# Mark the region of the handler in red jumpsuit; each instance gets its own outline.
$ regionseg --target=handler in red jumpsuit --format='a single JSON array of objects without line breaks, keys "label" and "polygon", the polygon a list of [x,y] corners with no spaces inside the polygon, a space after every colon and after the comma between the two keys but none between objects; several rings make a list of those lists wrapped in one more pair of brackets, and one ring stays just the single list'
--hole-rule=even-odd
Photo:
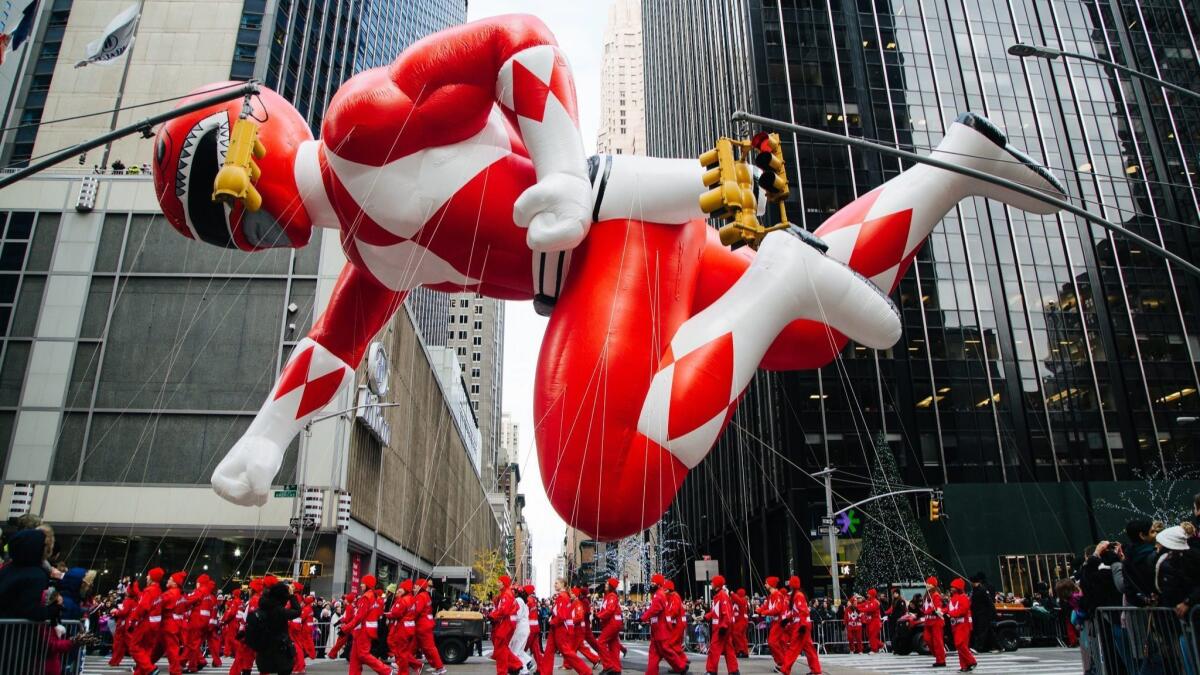
[{"label": "handler in red jumpsuit", "polygon": [[505,574],[499,577],[501,589],[495,599],[494,607],[489,616],[493,622],[492,632],[493,654],[497,675],[509,675],[522,669],[522,662],[512,653],[510,642],[515,631],[519,611],[511,585],[511,578]]},{"label": "handler in red jumpsuit", "polygon": [[588,648],[585,635],[591,632],[589,606],[586,601],[587,593],[585,589],[575,586],[571,590],[570,614],[573,625],[571,629],[571,650],[581,655],[595,668],[600,662],[599,656]]},{"label": "handler in red jumpsuit", "polygon": [[802,591],[799,577],[791,576],[788,583],[791,590],[790,605],[788,611],[790,633],[788,652],[783,670],[785,675],[790,675],[792,668],[802,653],[805,657],[809,668],[810,675],[818,675],[822,672],[820,662],[812,638],[812,626],[809,616],[809,609],[806,597]]},{"label": "handler in red jumpsuit", "polygon": [[770,576],[765,579],[764,586],[766,595],[764,601],[756,610],[757,614],[767,618],[769,622],[769,629],[767,641],[769,650],[775,663],[775,669],[782,673],[785,662],[788,646],[788,638],[785,620],[788,609],[788,600],[786,595],[779,587],[779,577]]},{"label": "handler in red jumpsuit", "polygon": [[740,658],[749,658],[748,636],[749,618],[750,609],[745,588],[739,588],[731,598],[734,613],[732,638],[735,654]]},{"label": "handler in red jumpsuit", "polygon": [[118,667],[129,650],[129,643],[132,630],[131,616],[137,607],[138,587],[136,581],[130,583],[126,589],[124,598],[119,606],[110,611],[110,615],[114,618],[115,628],[113,635],[113,651],[108,663],[110,667]]},{"label": "handler in red jumpsuit", "polygon": [[618,674],[622,672],[620,633],[623,627],[623,614],[619,597],[616,592],[619,583],[616,578],[608,578],[606,585],[606,590],[597,617],[601,622],[601,631],[598,643],[599,653],[605,673]]},{"label": "handler in red jumpsuit", "polygon": [[162,637],[162,591],[159,585],[165,572],[160,568],[153,568],[146,575],[147,584],[139,594],[138,605],[132,614],[131,621],[135,626],[129,640],[129,649],[135,662],[134,675],[147,675],[156,671],[154,653],[157,649]]},{"label": "handler in red jumpsuit", "polygon": [[263,591],[267,585],[265,577],[250,579],[250,595],[241,607],[237,616],[238,624],[235,645],[234,659],[230,669],[230,675],[239,675],[254,668],[255,664],[256,652],[243,640],[247,615],[256,610]]},{"label": "handler in red jumpsuit", "polygon": [[664,579],[661,574],[654,574],[651,581],[652,601],[641,617],[641,622],[650,624],[650,642],[646,675],[657,675],[659,660],[665,660],[672,671],[680,673],[688,673],[688,661],[680,653],[676,652],[672,644],[675,638],[674,632],[667,621],[669,603]]},{"label": "handler in red jumpsuit", "polygon": [[538,666],[539,673],[553,673],[556,653],[561,655],[565,667],[575,671],[579,675],[590,675],[591,671],[574,649],[574,629],[575,621],[572,615],[572,601],[562,578],[555,580],[555,594],[552,599],[552,608],[549,631],[542,661]]},{"label": "handler in red jumpsuit", "polygon": [[292,588],[295,599],[300,607],[300,615],[292,619],[288,625],[288,632],[294,648],[293,673],[305,673],[307,665],[306,657],[313,657],[316,653],[310,654],[306,645],[305,633],[308,637],[307,642],[311,643],[313,613],[311,604],[306,604],[304,594],[304,586],[296,581]]},{"label": "handler in red jumpsuit", "polygon": [[415,658],[413,653],[416,629],[416,615],[414,610],[413,581],[405,578],[398,586],[394,602],[388,614],[389,622],[388,643],[389,649],[395,660],[395,666],[401,674],[421,669],[421,662]]},{"label": "handler in red jumpsuit", "polygon": [[931,576],[926,581],[927,590],[922,608],[923,622],[923,633],[924,639],[935,659],[933,667],[946,667],[946,655],[944,643],[943,599],[939,591],[939,583],[937,577]]},{"label": "handler in red jumpsuit", "polygon": [[207,645],[209,658],[213,667],[218,668],[222,666],[221,656],[222,652],[222,637],[219,604],[219,600],[216,594],[216,583],[210,581],[209,588],[209,595],[214,599],[208,626],[205,633],[205,640]]},{"label": "handler in red jumpsuit", "polygon": [[880,637],[882,625],[881,618],[881,607],[877,597],[877,590],[872,588],[867,591],[867,599],[858,605],[863,617],[863,621],[867,636],[869,649],[873,654],[882,650],[882,643]]},{"label": "handler in red jumpsuit", "polygon": [[594,666],[602,664],[599,644],[593,631],[593,614],[590,596],[587,589],[581,587],[578,596],[583,607],[585,619],[576,626],[580,640],[579,645],[579,652]]},{"label": "handler in red jumpsuit", "polygon": [[708,656],[706,663],[706,672],[712,675],[717,673],[722,655],[725,659],[727,670],[730,675],[740,672],[739,665],[733,645],[732,634],[734,622],[734,606],[725,587],[725,578],[721,575],[715,575],[711,581],[713,595],[709,611],[705,615],[711,626],[711,636]]},{"label": "handler in red jumpsuit", "polygon": [[529,627],[530,631],[527,643],[527,649],[540,669],[544,657],[541,640],[540,629],[540,623],[539,602],[535,595],[535,587],[527,584],[524,588],[527,594],[527,605],[529,613]]},{"label": "handler in red jumpsuit", "polygon": [[223,654],[231,658],[236,658],[238,640],[237,636],[244,618],[244,614],[241,588],[234,588],[226,602],[225,610],[220,620],[222,648]]},{"label": "handler in red jumpsuit", "polygon": [[376,578],[372,575],[365,575],[361,583],[361,591],[356,604],[354,620],[349,627],[353,635],[353,639],[349,670],[350,675],[361,675],[364,664],[380,675],[391,675],[391,668],[371,653],[371,646],[378,633],[378,623],[383,611],[381,593],[376,588]]},{"label": "handler in red jumpsuit", "polygon": [[863,631],[863,616],[858,601],[858,595],[851,595],[844,610],[843,619],[845,624],[849,651],[853,654],[862,653],[863,649],[862,635]]},{"label": "handler in red jumpsuit", "polygon": [[167,589],[161,596],[162,628],[162,639],[152,656],[154,661],[165,654],[168,662],[169,675],[182,675],[183,667],[183,640],[187,622],[186,600],[182,592],[182,586],[188,574],[182,570],[171,575],[167,582]]},{"label": "handler in red jumpsuit", "polygon": [[687,615],[681,598],[675,591],[675,586],[672,580],[664,580],[665,597],[668,605],[668,625],[672,631],[670,646],[678,657],[688,663],[684,642],[687,629]]},{"label": "handler in red jumpsuit", "polygon": [[948,607],[954,644],[959,658],[960,672],[968,672],[974,670],[977,665],[977,661],[970,649],[970,643],[972,628],[971,600],[969,595],[965,593],[966,583],[963,579],[957,578],[951,581],[951,590]]},{"label": "handler in red jumpsuit", "polygon": [[428,589],[429,579],[423,578],[415,582],[418,590],[414,603],[414,612],[416,616],[416,645],[424,655],[429,666],[434,669],[434,675],[445,675],[446,671],[433,637],[433,630],[435,623],[432,602]]},{"label": "handler in red jumpsuit", "polygon": [[339,653],[351,639],[352,635],[348,627],[353,624],[355,617],[355,610],[357,599],[357,593],[351,590],[343,599],[344,611],[338,626],[338,636],[333,645],[329,650],[327,656],[329,660],[336,659]]},{"label": "handler in red jumpsuit", "polygon": [[[212,594],[211,579],[207,574],[202,574],[197,580],[195,589],[186,596],[183,605],[188,611],[184,639],[184,663],[187,669],[194,672],[208,665],[203,653],[203,646],[206,641],[217,600]],[[213,665],[220,665],[218,660]]]}]

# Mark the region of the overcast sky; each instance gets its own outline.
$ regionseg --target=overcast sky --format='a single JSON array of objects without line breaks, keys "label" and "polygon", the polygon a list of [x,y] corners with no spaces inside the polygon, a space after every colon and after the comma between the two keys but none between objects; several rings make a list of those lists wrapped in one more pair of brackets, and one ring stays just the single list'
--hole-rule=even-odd
[{"label": "overcast sky", "polygon": [[[503,407],[520,425],[521,459],[521,477],[520,490],[526,497],[525,513],[534,543],[533,560],[539,592],[546,593],[551,585],[551,566],[561,547],[565,526],[548,502],[541,482],[534,445],[532,400],[535,367],[547,321],[535,313],[531,303],[507,302],[505,312]],[[542,19],[555,34],[573,69],[578,97],[581,131],[585,147],[589,153],[594,152],[600,113],[599,95],[603,32],[611,0],[587,0],[583,2],[564,2],[560,0],[469,0],[468,19],[473,20],[493,15],[519,12],[533,14]]]}]

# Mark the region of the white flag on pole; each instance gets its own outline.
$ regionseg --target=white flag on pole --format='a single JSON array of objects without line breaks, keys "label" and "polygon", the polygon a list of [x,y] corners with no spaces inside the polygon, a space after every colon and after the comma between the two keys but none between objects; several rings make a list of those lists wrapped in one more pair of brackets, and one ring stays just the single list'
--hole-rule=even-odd
[{"label": "white flag on pole", "polygon": [[77,63],[75,67],[79,68],[89,64],[112,65],[131,48],[140,14],[138,3],[129,7],[118,15],[107,25],[103,36],[87,45],[86,50],[87,55],[85,59]]}]

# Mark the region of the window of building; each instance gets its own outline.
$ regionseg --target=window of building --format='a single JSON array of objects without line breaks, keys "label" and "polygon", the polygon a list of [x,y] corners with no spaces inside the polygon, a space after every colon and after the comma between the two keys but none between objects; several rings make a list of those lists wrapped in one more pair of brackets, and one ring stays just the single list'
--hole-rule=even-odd
[{"label": "window of building", "polygon": [[476,346],[481,346],[482,344],[482,337],[480,336],[477,336],[473,337],[473,345]]},{"label": "window of building", "polygon": [[480,377],[481,373],[481,372],[480,368],[472,368],[471,372],[471,376],[472,378],[476,378]]},{"label": "window of building", "polygon": [[[472,352],[472,362],[481,362],[481,352]],[[461,348],[465,353],[465,348]]]},{"label": "window of building", "polygon": [[458,339],[463,340],[467,339],[467,332],[465,331],[459,331],[458,334]]},{"label": "window of building", "polygon": [[465,357],[466,355],[466,351],[465,347],[458,347],[456,351],[458,356],[461,357]]},{"label": "window of building", "polygon": [[479,394],[480,392],[480,386],[477,384],[472,384],[471,387],[471,394]]},{"label": "window of building", "polygon": [[466,314],[463,314],[458,316],[458,323],[466,324],[468,322],[468,318]]},{"label": "window of building", "polygon": [[477,314],[482,314],[483,312],[483,306],[481,305],[476,305],[474,309],[474,313]]},{"label": "window of building", "polygon": [[476,320],[473,325],[473,329],[476,330],[482,330],[482,321],[480,320]]}]

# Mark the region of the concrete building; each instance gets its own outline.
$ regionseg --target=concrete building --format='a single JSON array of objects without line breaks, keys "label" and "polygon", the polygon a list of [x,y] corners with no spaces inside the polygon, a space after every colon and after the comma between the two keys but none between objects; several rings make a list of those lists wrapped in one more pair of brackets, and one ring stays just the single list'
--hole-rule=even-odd
[{"label": "concrete building", "polygon": [[459,358],[471,405],[475,412],[481,437],[482,463],[482,474],[485,485],[496,486],[509,461],[501,451],[500,425],[502,404],[504,313],[504,302],[471,293],[450,294],[449,301],[448,322],[445,329],[445,345],[454,351]]},{"label": "concrete building", "polygon": [[[343,393],[326,410],[349,411],[376,396],[397,405],[338,414],[314,422],[288,452],[273,498],[262,508],[240,508],[218,499],[206,483],[214,465],[246,428],[288,356],[322,310],[345,260],[337,236],[321,231],[305,249],[245,254],[184,240],[160,216],[148,175],[98,175],[93,210],[76,209],[84,176],[66,167],[0,191],[0,220],[6,224],[0,250],[0,459],[3,463],[3,501],[33,491],[32,509],[54,523],[75,559],[88,559],[109,575],[137,572],[153,564],[202,568],[223,581],[269,571],[288,575],[296,558],[323,563],[312,582],[318,593],[335,592],[369,571],[390,580],[413,574],[453,577],[471,564],[475,550],[500,546],[499,529],[485,502],[466,388],[446,386],[439,374],[446,356],[421,341],[411,311],[401,311],[377,339],[386,394],[371,393],[365,367],[359,368],[359,386]],[[465,1],[428,0],[404,6],[404,20],[393,24],[394,14],[369,14],[400,3],[351,0],[307,12],[308,3],[251,0],[201,2],[146,0],[121,99],[123,106],[180,94],[208,83],[254,74],[290,95],[316,128],[328,94],[354,70],[392,59],[402,46],[432,29],[465,19]],[[111,108],[117,103],[124,66],[73,68],[83,49],[128,2],[54,0],[42,3],[31,43],[24,46],[10,119],[38,121]],[[114,123],[105,116],[31,129],[33,134],[4,140],[3,152],[10,160],[103,133]],[[114,144],[112,156],[131,166],[150,160],[150,142],[131,137]],[[163,103],[136,109],[139,117],[170,107]],[[290,533],[303,514],[316,527]]]},{"label": "concrete building", "polygon": [[501,417],[500,430],[500,442],[502,455],[507,463],[520,463],[520,427],[519,423],[515,422],[509,413],[503,413]]},{"label": "concrete building", "polygon": [[643,54],[640,0],[615,0],[610,8],[603,39],[604,49],[601,70],[601,114],[597,140],[597,152],[601,154],[646,154],[645,135],[645,102],[643,90]]},{"label": "concrete building", "polygon": [[[879,451],[894,454],[904,484],[943,488],[945,520],[920,519],[933,555],[1023,595],[1089,544],[1112,536],[1134,513],[1097,505],[1145,499],[1146,475],[1174,488],[1200,464],[1199,396],[1198,281],[1120,237],[1105,235],[1073,216],[1036,216],[975,199],[965,201],[936,228],[893,295],[905,323],[902,341],[880,353],[849,343],[836,363],[816,371],[758,374],[724,438],[685,483],[669,516],[683,523],[696,554],[717,557],[730,583],[748,583],[766,573],[798,573],[818,591],[832,584],[814,537],[825,507],[823,486],[807,474],[828,465],[839,469],[838,505],[864,498]],[[644,1],[648,147],[652,154],[698,156],[721,134],[738,133],[729,116],[738,109],[923,153],[939,141],[960,112],[977,111],[995,122],[1013,144],[1062,177],[1073,200],[1189,259],[1197,259],[1195,176],[1200,150],[1194,130],[1199,107],[1144,82],[1075,60],[1014,59],[1006,50],[1014,42],[1033,42],[1118,62],[1195,90],[1200,84],[1195,3],[1128,0],[987,3],[976,0],[806,3],[744,0],[667,3]],[[787,209],[793,220],[812,231],[838,209],[897,174],[903,167],[892,158],[784,135],[792,193]],[[852,568],[861,531],[846,530],[839,557]],[[928,500],[910,505],[927,512]]]}]

